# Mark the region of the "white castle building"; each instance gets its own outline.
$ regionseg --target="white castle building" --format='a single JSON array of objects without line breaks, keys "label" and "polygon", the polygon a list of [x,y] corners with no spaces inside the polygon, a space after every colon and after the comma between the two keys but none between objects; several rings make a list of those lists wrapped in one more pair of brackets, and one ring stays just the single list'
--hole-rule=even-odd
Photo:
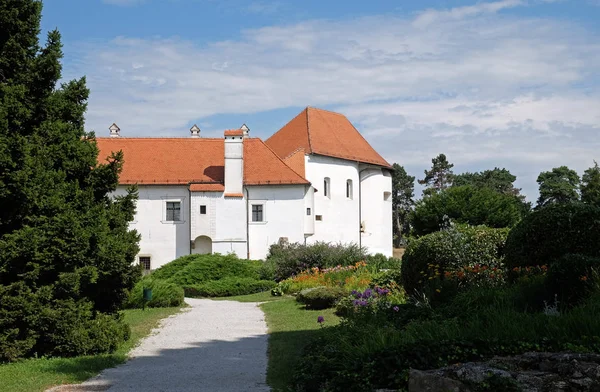
[{"label": "white castle building", "polygon": [[128,185],[137,184],[139,191],[136,216],[131,226],[141,234],[139,261],[147,269],[155,269],[181,256],[196,253],[235,253],[241,258],[264,259],[271,245],[282,241],[308,243],[319,241],[351,243],[367,248],[370,253],[381,253],[392,257],[392,197],[391,166],[367,142],[345,116],[329,111],[308,107],[266,141],[249,137],[248,127],[224,131],[224,138],[202,138],[198,126],[191,127],[191,138],[121,138],[119,128],[113,124],[109,138],[97,138],[101,162],[113,152],[123,150],[125,163],[116,194],[125,194]]}]

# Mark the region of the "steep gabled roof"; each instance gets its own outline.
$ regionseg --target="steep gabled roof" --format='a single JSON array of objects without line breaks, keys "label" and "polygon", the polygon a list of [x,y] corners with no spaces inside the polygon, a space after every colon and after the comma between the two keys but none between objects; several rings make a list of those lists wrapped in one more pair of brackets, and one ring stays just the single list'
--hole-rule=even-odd
[{"label": "steep gabled roof", "polygon": [[298,115],[276,133],[266,140],[266,144],[274,150],[280,157],[286,157],[299,148],[303,148],[307,154],[316,154],[377,165],[385,167],[392,166],[375,151],[346,117],[341,114],[312,107],[308,107]]},{"label": "steep gabled roof", "polygon": [[[122,138],[97,138],[97,144],[100,151],[98,161],[103,163],[112,152],[122,150],[124,154],[124,164],[119,183],[124,184],[191,184],[192,190],[203,191],[222,191],[224,180],[224,139],[192,138]],[[307,180],[284,163],[261,139],[247,137],[244,141],[244,185],[286,184],[309,184]]]}]

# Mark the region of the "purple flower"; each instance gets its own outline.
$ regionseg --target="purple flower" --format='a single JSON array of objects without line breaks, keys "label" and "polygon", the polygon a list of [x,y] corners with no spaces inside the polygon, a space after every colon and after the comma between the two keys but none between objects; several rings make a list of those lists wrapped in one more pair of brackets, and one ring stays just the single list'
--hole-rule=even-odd
[{"label": "purple flower", "polygon": [[356,295],[358,294],[358,291],[356,290],[352,290],[351,295],[355,296]]},{"label": "purple flower", "polygon": [[367,299],[371,297],[373,293],[371,289],[369,288],[365,290],[362,296],[363,298]]},{"label": "purple flower", "polygon": [[399,311],[399,307],[398,306],[394,306],[393,309],[396,313],[397,312]]},{"label": "purple flower", "polygon": [[359,303],[360,306],[367,306],[368,304],[369,303],[365,300],[360,300]]},{"label": "purple flower", "polygon": [[325,321],[323,316],[318,316],[317,321],[319,324],[323,323]]}]

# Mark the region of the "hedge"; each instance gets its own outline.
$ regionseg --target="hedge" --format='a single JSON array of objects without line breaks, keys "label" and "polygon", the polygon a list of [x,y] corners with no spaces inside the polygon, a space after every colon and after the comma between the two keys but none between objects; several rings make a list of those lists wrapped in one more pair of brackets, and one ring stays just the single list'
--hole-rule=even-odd
[{"label": "hedge", "polygon": [[274,281],[264,280],[257,280],[252,278],[230,277],[225,277],[225,278],[193,285],[183,285],[183,289],[186,297],[222,297],[251,294],[270,290],[276,285]]},{"label": "hedge", "polygon": [[143,308],[144,304],[143,295],[143,289],[146,288],[152,289],[152,299],[145,305],[149,307],[175,307],[182,306],[184,302],[184,290],[175,284],[164,280],[151,278],[145,278],[138,282],[129,295],[128,300],[126,303],[126,308]]}]

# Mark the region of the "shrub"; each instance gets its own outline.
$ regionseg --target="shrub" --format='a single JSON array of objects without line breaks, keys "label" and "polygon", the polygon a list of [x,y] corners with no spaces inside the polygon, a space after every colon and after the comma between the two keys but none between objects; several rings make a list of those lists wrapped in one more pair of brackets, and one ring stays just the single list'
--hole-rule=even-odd
[{"label": "shrub", "polygon": [[557,295],[559,300],[565,304],[573,304],[586,297],[598,287],[598,274],[600,274],[600,257],[592,257],[581,255],[564,255],[550,266],[548,273],[547,283],[549,292]]},{"label": "shrub", "polygon": [[401,272],[402,282],[407,293],[411,295],[417,292],[425,292],[432,281],[438,283],[444,280],[447,272],[457,272],[465,268],[481,268],[502,270],[503,266],[502,250],[508,233],[508,229],[493,229],[482,226],[454,226],[445,230],[426,235],[410,242],[403,257]]},{"label": "shrub", "polygon": [[[243,260],[234,255],[207,254],[205,255],[196,255],[184,256],[189,259],[184,263],[182,262],[179,269],[173,272],[168,280],[180,286],[188,286],[221,279],[227,277],[240,277],[258,280],[259,276],[258,271],[261,266],[261,261]],[[170,263],[163,267],[155,272],[160,272],[162,268],[168,267]],[[158,276],[153,273],[153,277]]]},{"label": "shrub", "polygon": [[335,306],[338,301],[344,297],[347,293],[344,289],[336,287],[318,287],[314,288],[306,289],[297,294],[296,300],[300,303],[305,305],[309,309],[313,309],[317,310],[331,308]]},{"label": "shrub", "polygon": [[276,285],[274,281],[264,280],[257,280],[252,278],[234,277],[227,277],[217,280],[215,280],[193,285],[184,285],[183,289],[187,297],[225,297],[230,296],[251,294],[270,290]]},{"label": "shrub", "polygon": [[266,262],[273,265],[274,274],[275,280],[279,281],[300,273],[314,267],[323,268],[352,265],[365,259],[367,255],[365,248],[360,248],[355,244],[346,245],[342,244],[333,244],[322,242],[317,242],[310,245],[305,245],[298,243],[294,243],[286,245],[275,244],[270,247]]},{"label": "shrub", "polygon": [[594,257],[600,257],[600,208],[584,204],[574,203],[572,204],[558,204],[542,208],[532,213],[520,222],[510,233],[506,242],[505,253],[506,265],[511,270],[515,267],[533,266],[546,264],[550,266],[554,261],[567,254],[581,254]]},{"label": "shrub", "polygon": [[399,269],[401,264],[401,260],[393,257],[389,257],[389,258],[379,252],[378,254],[372,255],[367,256],[365,260],[371,271],[375,272],[386,269]]},{"label": "shrub", "polygon": [[185,268],[194,261],[198,260],[199,255],[188,255],[180,257],[168,263],[153,271],[152,271],[151,275],[153,279],[160,279],[165,280],[169,279],[179,272]]},{"label": "shrub", "polygon": [[147,302],[145,306],[152,307],[178,307],[184,304],[184,290],[175,284],[161,279],[145,278],[138,282],[130,293],[126,306],[128,308],[143,308],[144,304],[143,295],[143,289],[146,288],[152,289],[152,297],[151,301]]}]

